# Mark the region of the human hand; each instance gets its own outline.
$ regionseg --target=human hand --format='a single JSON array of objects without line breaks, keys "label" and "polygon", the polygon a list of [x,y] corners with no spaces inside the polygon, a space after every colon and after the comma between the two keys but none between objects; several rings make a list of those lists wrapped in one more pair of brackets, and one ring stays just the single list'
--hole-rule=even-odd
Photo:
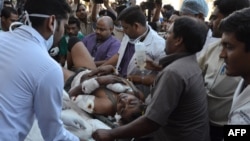
[{"label": "human hand", "polygon": [[50,56],[56,56],[59,52],[59,47],[54,47],[50,49],[49,52]]},{"label": "human hand", "polygon": [[76,97],[82,93],[82,87],[83,86],[79,85],[75,87],[70,89],[69,92],[68,92],[70,97]]},{"label": "human hand", "polygon": [[97,130],[92,134],[92,138],[96,140],[97,141],[113,141],[116,139],[111,135],[110,130],[103,129],[99,129]]},{"label": "human hand", "polygon": [[156,76],[153,74],[148,74],[150,75],[146,75],[142,77],[141,75],[131,75],[127,76],[127,79],[134,83],[135,84],[140,84],[148,86],[152,85]]},{"label": "human hand", "polygon": [[106,8],[109,7],[109,0],[103,0],[103,3]]},{"label": "human hand", "polygon": [[123,83],[124,85],[124,81],[119,77],[115,75],[107,75],[103,76],[100,76],[96,78],[97,82],[101,85],[106,85],[116,83]]},{"label": "human hand", "polygon": [[157,71],[161,71],[162,70],[162,66],[160,65],[159,65],[150,58],[147,58],[146,60],[146,64],[145,68],[149,70]]},{"label": "human hand", "polygon": [[96,75],[100,76],[113,73],[115,72],[115,68],[111,65],[104,65],[106,66],[101,66],[96,69],[91,71],[88,75],[90,77],[92,77]]},{"label": "human hand", "polygon": [[162,9],[162,0],[156,0],[155,3],[155,7],[158,9]]}]

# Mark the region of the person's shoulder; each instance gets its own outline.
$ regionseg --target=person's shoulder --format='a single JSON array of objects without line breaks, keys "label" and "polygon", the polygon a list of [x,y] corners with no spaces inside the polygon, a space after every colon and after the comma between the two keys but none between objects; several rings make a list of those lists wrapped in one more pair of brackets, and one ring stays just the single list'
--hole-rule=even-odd
[{"label": "person's shoulder", "polygon": [[92,33],[91,33],[87,35],[86,35],[83,39],[87,40],[85,39],[91,39],[96,36],[96,33],[94,32]]},{"label": "person's shoulder", "polygon": [[214,61],[214,58],[218,58],[219,60],[219,57],[216,57],[220,51],[219,51],[221,48],[221,41],[220,39],[216,41],[209,44],[209,43],[205,46],[207,47],[203,47],[203,48],[200,52],[197,58],[198,58],[199,61],[201,58],[206,58],[206,60],[213,59]]},{"label": "person's shoulder", "polygon": [[149,39],[152,39],[152,41],[158,43],[158,44],[161,43],[161,44],[164,43],[165,45],[165,39],[158,34],[157,32],[152,29],[151,28],[148,34]]},{"label": "person's shoulder", "polygon": [[115,43],[119,43],[120,45],[121,41],[116,38],[115,36],[111,35],[110,39],[111,41],[111,42]]}]

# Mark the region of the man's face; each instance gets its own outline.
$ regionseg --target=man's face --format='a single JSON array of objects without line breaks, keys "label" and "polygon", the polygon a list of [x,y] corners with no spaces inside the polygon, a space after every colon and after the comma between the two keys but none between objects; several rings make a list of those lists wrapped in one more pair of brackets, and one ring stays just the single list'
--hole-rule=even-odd
[{"label": "man's face", "polygon": [[121,114],[122,119],[126,121],[127,122],[128,122],[134,119],[132,119],[132,115],[136,113],[140,113],[140,108],[139,108],[142,103],[138,98],[131,94],[121,93],[121,95],[120,93],[118,97],[117,108],[117,112],[120,116]]},{"label": "man's face", "polygon": [[167,28],[166,29],[168,30],[172,24],[173,22],[174,24],[174,21],[180,16],[173,14],[168,20],[167,24]]},{"label": "man's face", "polygon": [[[54,40],[53,45],[57,45],[61,38],[63,37],[64,33],[65,26],[67,25],[68,21],[68,19],[63,19],[58,22],[60,22],[59,26],[58,23],[54,34]],[[57,22],[56,20],[55,22]]]},{"label": "man's face", "polygon": [[166,38],[166,42],[165,53],[167,54],[171,54],[175,52],[174,40],[173,25],[175,24],[171,24],[171,25],[167,32]]},{"label": "man's face", "polygon": [[12,12],[9,18],[2,17],[1,21],[2,19],[2,27],[3,25],[5,29],[6,27],[6,31],[8,31],[11,24],[12,23],[18,20],[18,15],[13,13]]},{"label": "man's face", "polygon": [[250,72],[250,66],[249,62],[250,58],[250,52],[246,52],[244,43],[237,40],[234,33],[232,33],[224,32],[222,35],[222,39],[221,41],[223,48],[220,54],[220,57],[224,59],[226,71],[226,74],[230,76],[244,76],[248,74],[249,76]]},{"label": "man's face", "polygon": [[76,36],[77,36],[78,33],[80,29],[79,29],[75,23],[73,24],[68,24],[66,27],[66,31],[69,36],[69,37]]},{"label": "man's face", "polygon": [[110,36],[111,36],[112,30],[113,30],[111,26],[106,22],[103,20],[98,20],[98,23],[97,21],[95,32],[98,40],[104,41],[105,40]]},{"label": "man's face", "polygon": [[219,30],[219,24],[220,22],[225,16],[221,14],[218,8],[216,6],[210,17],[210,25],[213,33],[212,34],[213,37],[221,38],[222,34]]},{"label": "man's face", "polygon": [[127,22],[121,21],[121,24],[123,28],[123,32],[131,39],[136,39],[138,36],[134,33],[136,33],[136,29],[135,25],[131,25],[126,23]]},{"label": "man's face", "polygon": [[81,21],[82,19],[82,21],[87,19],[87,13],[86,8],[82,5],[81,5],[76,13],[76,15]]}]

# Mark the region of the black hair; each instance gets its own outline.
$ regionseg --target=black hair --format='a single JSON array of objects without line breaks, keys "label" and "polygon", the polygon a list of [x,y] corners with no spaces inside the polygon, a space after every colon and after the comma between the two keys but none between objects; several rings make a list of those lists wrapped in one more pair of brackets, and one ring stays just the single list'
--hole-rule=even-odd
[{"label": "black hair", "polygon": [[[51,15],[55,15],[55,16],[57,20],[59,26],[62,19],[67,19],[69,14],[71,11],[71,9],[67,2],[64,0],[27,0],[27,2],[25,4],[24,9],[30,14],[34,13],[39,14]],[[44,23],[45,19],[46,18],[34,17],[30,17],[30,21],[32,22],[32,26],[34,27],[38,27],[42,25]]]},{"label": "black hair", "polygon": [[11,15],[12,14],[16,14],[17,15],[18,14],[16,10],[14,8],[10,7],[4,7],[1,12],[1,17],[9,18]]},{"label": "black hair", "polygon": [[250,51],[250,15],[250,8],[246,8],[241,10],[240,10],[233,13],[221,21],[219,28],[222,32],[227,32],[236,34],[235,35],[236,39],[244,43],[245,43],[247,53],[248,52]]},{"label": "black hair", "polygon": [[184,17],[177,18],[174,23],[173,28],[174,38],[179,37],[183,38],[183,42],[188,52],[193,53],[199,52],[203,47],[204,44],[206,40],[208,28],[202,20],[196,19],[192,17],[182,16]]},{"label": "black hair", "polygon": [[146,18],[142,11],[141,10],[139,6],[131,6],[127,8],[122,11],[121,12],[118,17],[117,19],[125,22],[128,24],[132,25],[136,23],[140,23],[142,26],[146,26]]},{"label": "black hair", "polygon": [[215,0],[214,2],[214,6],[217,6],[218,10],[219,8],[220,13],[224,15],[225,17],[237,10],[243,9],[244,8],[249,7],[249,0]]},{"label": "black hair", "polygon": [[72,24],[76,24],[76,25],[80,30],[80,21],[76,18],[73,16],[72,16],[69,18],[68,25]]},{"label": "black hair", "polygon": [[143,103],[142,102],[140,106],[139,104],[138,111],[133,113],[132,113],[130,117],[128,118],[130,119],[127,119],[121,118],[121,121],[120,121],[123,125],[126,124],[127,124],[133,121],[143,115],[144,115],[145,111],[146,111],[147,105]]},{"label": "black hair", "polygon": [[163,8],[164,9],[168,10],[164,12],[162,12],[163,17],[169,19],[175,10],[174,9],[172,5],[168,4],[166,5],[164,5]]},{"label": "black hair", "polygon": [[116,17],[114,13],[108,10],[101,10],[99,13],[100,18],[102,16],[109,16],[113,21],[114,23],[116,21]]},{"label": "black hair", "polygon": [[174,10],[174,7],[172,5],[168,4],[167,4],[163,6],[164,9],[169,10]]},{"label": "black hair", "polygon": [[173,10],[175,11],[171,14],[173,15],[174,14],[180,16],[180,12],[177,10]]}]

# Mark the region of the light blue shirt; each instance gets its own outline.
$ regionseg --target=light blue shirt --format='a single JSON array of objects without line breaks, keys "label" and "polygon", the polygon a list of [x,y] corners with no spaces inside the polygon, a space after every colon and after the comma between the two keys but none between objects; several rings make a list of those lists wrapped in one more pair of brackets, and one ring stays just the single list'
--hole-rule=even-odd
[{"label": "light blue shirt", "polygon": [[11,32],[1,32],[0,35],[0,110],[0,141],[19,141],[24,140],[31,128],[35,117],[36,117],[44,140],[49,141],[78,141],[79,139],[64,128],[61,120],[60,119],[62,103],[63,77],[62,71],[58,63],[51,58],[48,53],[45,39],[34,29],[28,26],[24,25]]}]

